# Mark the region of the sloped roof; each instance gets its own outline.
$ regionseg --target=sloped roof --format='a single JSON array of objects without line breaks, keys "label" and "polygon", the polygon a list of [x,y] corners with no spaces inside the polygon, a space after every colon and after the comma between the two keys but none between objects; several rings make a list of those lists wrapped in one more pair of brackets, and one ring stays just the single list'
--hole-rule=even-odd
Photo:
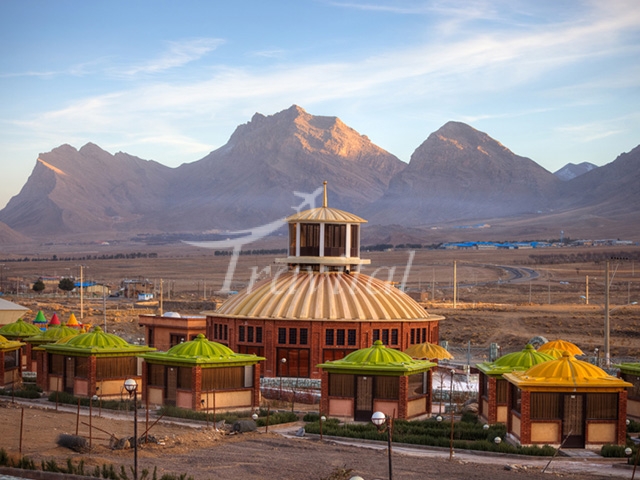
[{"label": "sloped roof", "polygon": [[617,391],[633,385],[610,375],[600,368],[587,362],[578,360],[566,351],[561,358],[536,365],[525,371],[504,374],[503,378],[514,384],[519,388],[527,390],[548,391]]},{"label": "sloped roof", "polygon": [[554,360],[553,356],[536,350],[531,344],[527,344],[524,349],[518,352],[514,352],[504,355],[493,362],[484,362],[477,365],[478,369],[487,375],[491,375],[496,376],[511,372],[515,370],[519,371],[526,370],[541,363]]},{"label": "sloped roof", "polygon": [[39,310],[33,322],[35,324],[47,324],[47,321],[42,310]]},{"label": "sloped roof", "polygon": [[107,356],[129,356],[154,350],[156,349],[143,345],[133,345],[128,343],[123,339],[114,334],[104,332],[98,325],[90,331],[70,338],[64,343],[58,342],[42,346],[49,352],[80,356],[102,355]]},{"label": "sloped roof", "polygon": [[19,339],[35,336],[42,332],[38,327],[32,324],[26,322],[22,319],[18,319],[18,320],[12,323],[5,325],[0,328],[0,334],[8,338],[21,338]]},{"label": "sloped roof", "polygon": [[303,222],[316,223],[366,223],[368,221],[358,216],[342,210],[326,207],[319,207],[294,214],[286,218],[287,223]]},{"label": "sloped roof", "polygon": [[23,306],[9,301],[4,299],[0,298],[0,311],[17,311],[22,312],[27,311],[30,309],[28,308]]},{"label": "sloped roof", "polygon": [[372,346],[367,348],[361,349],[351,353],[344,358],[319,364],[317,367],[332,373],[359,374],[365,373],[375,375],[398,376],[416,373],[429,370],[437,364],[424,360],[417,360],[406,354],[398,350],[386,347],[380,340],[376,340]]},{"label": "sloped roof", "polygon": [[203,334],[198,334],[196,338],[190,341],[181,343],[172,347],[166,352],[149,352],[140,356],[150,363],[159,363],[169,365],[182,364],[195,365],[199,365],[203,367],[238,366],[254,364],[266,358],[253,355],[236,353],[226,346],[219,343],[208,340]]}]

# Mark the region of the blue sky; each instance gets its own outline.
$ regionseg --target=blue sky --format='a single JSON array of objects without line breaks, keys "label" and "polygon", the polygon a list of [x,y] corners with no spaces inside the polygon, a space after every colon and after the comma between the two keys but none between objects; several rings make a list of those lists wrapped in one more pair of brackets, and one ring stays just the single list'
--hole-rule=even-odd
[{"label": "blue sky", "polygon": [[237,125],[248,122],[255,112],[270,115],[296,104],[315,115],[337,116],[373,142],[408,162],[413,151],[434,131],[450,120],[462,121],[492,136],[517,154],[529,157],[552,172],[569,162],[588,161],[602,166],[640,143],[640,7],[637,0],[559,1],[555,0],[405,1],[400,0],[178,1],[3,0],[0,9],[0,208],[23,187],[39,155],[67,142],[77,148],[90,141],[112,153],[121,151],[170,166],[196,161],[225,143]]}]

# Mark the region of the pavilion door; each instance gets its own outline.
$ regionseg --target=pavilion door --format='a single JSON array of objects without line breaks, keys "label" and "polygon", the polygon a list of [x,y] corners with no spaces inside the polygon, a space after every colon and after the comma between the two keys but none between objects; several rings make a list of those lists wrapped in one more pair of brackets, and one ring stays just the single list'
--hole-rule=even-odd
[{"label": "pavilion door", "polygon": [[74,357],[66,357],[64,376],[64,390],[65,392],[73,395],[74,393],[75,364]]},{"label": "pavilion door", "polygon": [[576,394],[565,394],[563,397],[563,411],[562,434],[563,448],[585,448],[585,426],[584,395]]},{"label": "pavilion door", "polygon": [[165,404],[175,406],[176,402],[177,381],[178,369],[175,367],[171,367],[166,369],[167,375]]},{"label": "pavilion door", "polygon": [[354,412],[354,420],[359,421],[370,421],[373,411],[373,377],[369,376],[356,376],[356,386]]}]

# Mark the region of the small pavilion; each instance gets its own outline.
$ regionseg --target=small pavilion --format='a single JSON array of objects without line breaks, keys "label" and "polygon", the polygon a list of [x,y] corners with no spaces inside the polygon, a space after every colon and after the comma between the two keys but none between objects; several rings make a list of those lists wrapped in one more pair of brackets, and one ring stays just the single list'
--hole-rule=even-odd
[{"label": "small pavilion", "polygon": [[521,445],[548,444],[557,447],[561,445],[565,448],[595,448],[606,444],[625,445],[626,439],[627,388],[633,384],[610,375],[595,365],[579,360],[566,352],[561,358],[536,365],[525,371],[506,373],[502,376],[509,382],[507,434],[509,440]]},{"label": "small pavilion", "polygon": [[[1,335],[10,340],[22,342],[29,338],[38,335],[43,332],[38,327],[33,324],[26,322],[21,318],[16,321],[0,328],[0,335]],[[23,368],[29,369],[33,357],[32,346],[28,343],[22,343],[20,348],[21,356],[22,357],[20,363]]]},{"label": "small pavilion", "polygon": [[20,348],[25,344],[18,341],[10,340],[5,337],[0,335],[0,387],[14,386],[17,383],[21,383],[21,361]]},{"label": "small pavilion", "polygon": [[369,421],[374,411],[380,411],[393,418],[408,419],[430,414],[432,401],[431,394],[431,370],[436,364],[426,360],[415,360],[405,353],[385,346],[382,341],[376,340],[371,347],[358,350],[341,359],[318,364],[322,374],[320,411],[328,415],[361,421]]},{"label": "small pavilion", "polygon": [[542,352],[536,351],[532,344],[527,344],[523,350],[507,354],[499,358],[494,362],[484,362],[476,365],[479,371],[479,386],[478,415],[480,420],[489,424],[502,423],[507,424],[508,413],[507,392],[509,383],[503,378],[503,374],[515,371],[522,371],[541,363],[554,360],[554,357]]},{"label": "small pavilion", "polygon": [[615,366],[620,369],[620,377],[625,381],[630,383],[631,385],[627,390],[628,399],[627,412],[627,416],[633,420],[640,421],[640,363],[623,363]]},{"label": "small pavilion", "polygon": [[105,332],[97,325],[91,331],[72,337],[66,337],[53,344],[42,345],[46,352],[43,369],[45,376],[42,384],[45,391],[63,391],[81,397],[88,397],[98,394],[101,398],[120,397],[127,394],[124,390],[124,381],[130,377],[141,383],[137,355],[154,350],[146,345],[132,345],[114,334]]},{"label": "small pavilion", "polygon": [[47,323],[48,323],[42,310],[39,310],[36,315],[35,319],[33,320],[33,324],[41,330],[45,331],[47,327]]},{"label": "small pavilion", "polygon": [[151,352],[143,354],[143,399],[154,405],[171,405],[189,409],[210,411],[221,410],[225,411],[254,408],[260,405],[260,362],[265,358],[250,354],[238,354],[222,344],[208,340],[203,334],[198,334],[195,339],[174,346],[165,352]]},{"label": "small pavilion", "polygon": [[26,366],[26,371],[36,372],[37,384],[46,391],[46,385],[42,384],[47,374],[42,369],[45,364],[46,351],[41,346],[54,343],[64,338],[76,336],[80,333],[77,329],[70,328],[65,325],[59,325],[57,326],[50,326],[47,330],[36,335],[25,339],[25,342],[31,347],[31,359]]}]

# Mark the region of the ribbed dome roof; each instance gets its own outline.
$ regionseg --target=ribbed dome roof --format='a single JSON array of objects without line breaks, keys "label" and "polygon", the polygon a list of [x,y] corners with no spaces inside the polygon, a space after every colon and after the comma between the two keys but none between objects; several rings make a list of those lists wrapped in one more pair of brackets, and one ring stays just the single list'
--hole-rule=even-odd
[{"label": "ribbed dome roof", "polygon": [[454,359],[453,355],[444,348],[436,344],[425,342],[426,343],[415,344],[406,349],[404,353],[414,358],[437,359]]},{"label": "ribbed dome roof", "polygon": [[499,358],[494,362],[496,366],[509,367],[515,369],[526,369],[544,362],[554,360],[554,357],[545,353],[537,351],[535,349],[531,344],[527,344],[522,351],[507,354]]},{"label": "ribbed dome roof", "polygon": [[520,387],[532,387],[539,390],[543,390],[550,387],[589,388],[625,388],[633,385],[620,379],[607,374],[604,370],[592,364],[577,359],[565,351],[561,358],[536,365],[523,372],[517,372],[503,375],[506,379],[511,381]]},{"label": "ribbed dome roof", "polygon": [[218,358],[227,358],[236,354],[230,349],[230,348],[222,344],[208,340],[203,334],[198,334],[194,340],[181,343],[170,348],[166,353],[169,356],[195,357]]},{"label": "ribbed dome roof", "polygon": [[42,346],[47,350],[58,351],[62,351],[66,353],[75,353],[83,355],[89,354],[132,354],[146,352],[154,349],[146,346],[129,344],[123,339],[114,334],[104,332],[98,325],[89,332],[80,334],[73,337],[66,337],[55,343]]},{"label": "ribbed dome roof", "polygon": [[583,355],[583,351],[578,347],[574,344],[570,342],[562,340],[555,340],[542,344],[538,349],[540,352],[552,349],[556,349],[570,353],[572,355]]},{"label": "ribbed dome roof", "polygon": [[380,340],[376,340],[372,346],[367,348],[361,349],[351,353],[339,360],[331,361],[318,365],[318,367],[332,371],[351,370],[373,372],[371,371],[382,372],[386,371],[393,372],[406,372],[420,370],[427,370],[436,365],[431,362],[423,360],[415,360],[410,356],[398,350],[386,347]]},{"label": "ribbed dome roof", "polygon": [[114,334],[104,332],[99,326],[95,326],[91,331],[77,336],[67,342],[67,346],[72,346],[84,348],[92,347],[103,348],[126,348],[131,345],[120,337]]},{"label": "ribbed dome roof", "polygon": [[290,223],[297,222],[339,223],[367,223],[367,220],[345,211],[328,207],[319,207],[316,208],[297,213],[287,218],[286,221]]},{"label": "ribbed dome roof", "polygon": [[181,343],[172,347],[166,352],[153,352],[141,355],[145,360],[154,363],[160,363],[168,365],[175,364],[188,364],[193,365],[198,364],[202,366],[215,366],[234,365],[238,366],[254,364],[265,359],[254,355],[236,353],[226,346],[219,343],[208,340],[203,334],[200,334],[193,340]]},{"label": "ribbed dome roof", "polygon": [[215,313],[220,316],[279,319],[362,320],[432,319],[440,319],[441,317],[431,316],[416,301],[390,284],[362,274],[294,272],[290,271],[270,279],[266,279],[230,298]]},{"label": "ribbed dome roof", "polygon": [[12,323],[3,326],[0,330],[0,334],[10,338],[22,338],[34,336],[40,334],[41,330],[36,326],[32,324],[26,322],[22,319],[18,319],[18,320]]},{"label": "ribbed dome roof", "polygon": [[44,332],[39,332],[39,334],[29,338],[27,343],[42,343],[55,342],[63,338],[74,336],[76,336],[80,334],[79,330],[69,327],[65,325],[59,325],[50,327]]}]

